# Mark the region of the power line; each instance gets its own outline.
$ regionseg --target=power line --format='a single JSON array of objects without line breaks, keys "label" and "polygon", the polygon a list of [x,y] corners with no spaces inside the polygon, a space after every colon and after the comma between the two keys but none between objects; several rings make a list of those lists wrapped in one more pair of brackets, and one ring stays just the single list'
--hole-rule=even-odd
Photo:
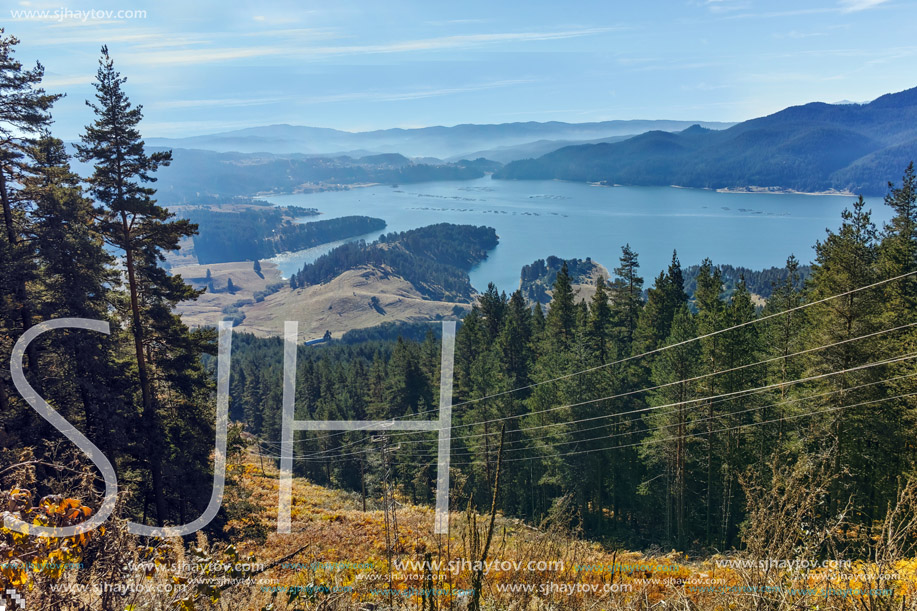
[{"label": "power line", "polygon": [[[643,357],[659,353],[700,340],[781,316],[858,292],[870,289],[917,274],[917,270],[900,275],[810,302],[745,322],[723,329],[661,347],[635,355],[630,356],[611,362],[527,385],[481,397],[471,399],[452,405],[453,409],[462,406],[540,386],[610,367]],[[390,418],[389,420],[399,420],[428,413],[437,412],[438,408],[422,411],[412,414]],[[324,434],[325,438],[337,437],[353,431],[358,431],[363,429],[355,429],[351,431],[343,431]]]},{"label": "power line", "polygon": [[[755,412],[809,400],[852,391],[893,381],[917,376],[917,372],[910,374],[881,380],[861,385],[778,402],[737,411],[700,418],[692,420],[688,424],[694,424],[723,419],[751,412]],[[552,447],[580,443],[584,443],[634,434],[634,430],[583,439],[577,439],[551,444]],[[650,427],[638,432],[643,433],[649,433],[678,426],[677,424],[669,424],[656,427]],[[579,429],[574,432],[578,433],[605,428],[616,423],[610,423],[586,429]],[[474,451],[453,451],[452,456],[460,455],[471,455],[476,453]],[[512,450],[504,450],[504,453],[511,452],[526,451],[530,448],[520,448]],[[523,443],[532,441],[528,439],[520,439],[511,443]],[[520,433],[531,430],[525,427],[514,431]],[[629,424],[639,421],[641,418],[635,418],[623,424]],[[410,441],[406,443],[424,443],[417,441]],[[561,424],[575,424],[575,422]],[[403,444],[407,442],[399,442]]]},{"label": "power line", "polygon": [[[566,406],[561,406],[555,409],[561,409],[565,407],[574,407],[596,402],[615,399],[651,391],[663,388],[716,376],[795,357],[853,342],[917,326],[916,322],[874,332],[805,350],[787,355],[781,355],[763,360],[697,376],[655,386],[642,388]],[[332,435],[296,440],[300,442],[310,442],[319,441]],[[462,426],[471,426],[478,424],[490,423],[489,421],[470,423]],[[479,435],[452,437],[458,439],[479,436]],[[356,441],[339,447],[348,447],[360,442]],[[266,442],[274,445],[276,450],[279,443],[274,441]],[[412,434],[408,432],[398,432],[399,435]],[[531,413],[513,417],[523,417]],[[783,382],[787,384],[792,382]]]},{"label": "power line", "polygon": [[[879,366],[902,362],[917,357],[917,352],[836,371],[826,373],[768,385],[756,388],[742,390],[655,406],[651,406],[613,414],[608,414],[575,420],[517,429],[521,432],[540,429],[556,426],[565,426],[602,419],[649,412],[674,407],[716,400],[725,400],[735,398],[740,398],[779,387],[807,382]],[[568,407],[574,407],[584,404],[598,401],[604,399],[596,399],[576,404],[560,406],[536,412],[464,425],[453,426],[452,429],[497,422],[549,412]],[[356,452],[330,455],[330,458],[338,459],[344,457],[365,454],[365,450]],[[327,458],[309,458],[315,455],[311,454],[296,459],[302,461],[326,462]],[[881,380],[872,384],[910,377],[907,375]],[[487,435],[483,434],[463,436],[456,436],[452,439],[462,439]],[[804,400],[815,396],[798,400]]]},{"label": "power line", "polygon": [[[684,439],[698,437],[714,433],[725,432],[800,418],[856,407],[915,396],[917,396],[917,392],[913,392],[849,405],[835,407],[817,411],[793,415],[760,422],[741,425],[687,435],[680,437]],[[662,439],[648,439],[636,443],[570,452],[553,455],[549,458],[578,455],[597,452],[638,446],[650,443],[661,443],[680,439],[676,436]],[[545,458],[541,456],[512,459],[504,459],[504,462],[518,462],[532,460],[537,460]],[[480,460],[463,463],[450,463],[454,466],[465,466],[482,463]],[[427,465],[431,462],[417,463],[400,462],[399,464]]]},{"label": "power line", "polygon": [[[693,420],[691,424],[724,418],[752,411],[758,411],[773,407],[777,407],[855,390],[917,376],[916,372],[914,373],[880,380],[860,385],[778,402],[734,412]],[[566,421],[516,429],[512,433],[525,433],[529,431],[555,427],[567,426],[593,420],[594,418]],[[641,421],[642,417],[637,417],[622,423],[609,423],[583,429],[577,429],[574,433],[580,433],[602,429],[619,424],[627,425]],[[579,443],[634,434],[632,430],[626,432],[600,436],[595,438],[572,440],[564,443]],[[337,448],[313,453],[297,458],[297,460],[309,460],[313,459],[317,462],[321,460],[318,456],[346,448],[341,446]],[[465,439],[496,435],[497,432],[452,437],[452,439]],[[431,442],[425,440],[402,440],[399,444],[426,444]],[[646,433],[667,428],[673,425],[666,425],[659,427],[649,427],[639,432]],[[531,442],[529,438],[505,442],[505,445]],[[466,454],[471,454],[475,452],[458,450],[452,452],[452,456]],[[359,455],[362,451],[344,454],[332,455],[330,457]],[[627,415],[626,413],[604,415],[598,418],[606,418]],[[727,398],[710,402],[717,403],[733,399]],[[360,442],[355,442],[347,446],[352,446]]]},{"label": "power line", "polygon": [[541,385],[558,381],[612,366],[668,350],[700,340],[776,317],[781,316],[809,307],[861,291],[869,289],[916,274],[917,270],[858,288],[801,305],[776,313],[757,318],[720,330],[715,331],[699,336],[657,348],[649,351],[619,359],[615,361],[550,379],[483,397],[472,399],[453,405],[454,408],[483,400],[533,388]]},{"label": "power line", "polygon": [[[680,405],[707,401],[711,399],[736,396],[769,390],[787,385],[812,381],[876,366],[896,363],[917,357],[917,353],[911,353],[906,355],[840,370],[799,379],[788,382],[780,382],[752,389],[747,389],[675,403],[658,406],[653,406],[616,414],[616,416],[649,411]],[[557,406],[523,414],[452,426],[451,429],[466,428],[484,424],[488,424],[553,412],[572,407],[577,407],[610,399],[613,395],[609,397],[603,397],[565,405]],[[395,434],[404,434],[404,432],[396,432]],[[592,419],[606,417],[599,416]]]},{"label": "power line", "polygon": [[[828,396],[862,389],[868,387],[917,376],[916,372],[914,373],[876,381],[860,385],[787,400],[728,413],[692,420],[690,424],[694,424],[727,418],[746,413],[760,411],[770,408],[783,406]],[[550,444],[551,447],[609,439],[622,436],[633,435],[635,431],[627,431],[591,438],[572,440]],[[323,458],[314,458],[319,455],[334,450],[327,450],[296,458],[296,460],[325,463],[327,458],[334,458],[358,455],[368,453],[363,451],[341,454]],[[523,433],[531,430],[557,426],[568,426],[582,421],[572,421],[540,426],[517,429],[513,433]],[[647,434],[677,426],[677,424],[669,424],[656,427],[648,427],[638,432],[642,434]],[[580,433],[592,430],[602,429],[617,423],[611,423],[585,429],[578,429],[574,433]],[[476,451],[452,451],[452,456],[473,455]],[[406,444],[429,443],[429,441],[410,440],[398,442],[402,445]],[[505,444],[512,444],[531,442],[531,439],[519,439]],[[531,448],[521,448],[513,450],[505,450],[505,452],[524,451],[529,451]],[[638,417],[627,421],[623,424],[630,424],[642,420]],[[487,433],[473,436],[495,435],[499,433]],[[345,449],[343,445],[335,450]],[[452,439],[461,439],[456,437]]]},{"label": "power line", "polygon": [[[889,397],[821,410],[777,418],[765,421],[740,425],[713,430],[704,431],[680,437],[676,436],[660,439],[645,439],[634,443],[555,454],[549,457],[543,456],[537,456],[514,459],[504,459],[504,462],[519,462],[585,454],[639,446],[683,439],[693,438],[720,432],[724,432],[796,419],[856,407],[915,396],[917,396],[917,392],[913,392]],[[399,461],[398,464],[405,465],[425,466],[434,463],[433,459],[425,462],[417,462]],[[451,463],[452,466],[467,466],[482,463],[480,459],[462,463]],[[546,447],[555,447],[550,444]]]}]

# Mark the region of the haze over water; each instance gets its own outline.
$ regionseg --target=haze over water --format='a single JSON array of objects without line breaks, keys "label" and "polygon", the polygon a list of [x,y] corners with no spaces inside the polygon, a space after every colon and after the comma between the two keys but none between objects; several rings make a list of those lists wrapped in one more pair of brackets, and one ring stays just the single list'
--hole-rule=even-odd
[{"label": "haze over water", "polygon": [[[487,177],[472,181],[442,182],[360,188],[354,190],[264,197],[276,205],[296,205],[318,209],[323,215],[302,220],[307,221],[353,215],[380,217],[388,223],[385,232],[400,231],[441,222],[492,226],[500,237],[500,245],[470,273],[472,285],[481,292],[490,281],[508,293],[519,287],[521,266],[551,255],[566,258],[590,258],[612,270],[617,265],[621,246],[627,242],[637,251],[647,287],[670,260],[674,247],[683,266],[699,263],[707,256],[715,263],[759,269],[783,265],[790,253],[806,264],[814,258],[814,242],[824,238],[826,228],[836,229],[840,225],[842,208],[851,206],[855,198],[848,196],[726,193],[666,187],[601,187],[557,181],[503,181]],[[340,243],[336,243],[274,257],[285,277]],[[891,216],[880,198],[868,199],[877,227]],[[382,231],[361,236],[368,241],[375,240]]]}]

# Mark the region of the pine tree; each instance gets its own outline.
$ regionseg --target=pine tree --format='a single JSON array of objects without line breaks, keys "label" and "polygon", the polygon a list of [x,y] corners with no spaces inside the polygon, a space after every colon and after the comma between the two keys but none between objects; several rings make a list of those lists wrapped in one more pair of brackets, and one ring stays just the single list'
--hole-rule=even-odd
[{"label": "pine tree", "polygon": [[[884,226],[880,252],[880,262],[885,278],[894,277],[917,270],[917,177],[912,161],[906,169],[899,187],[889,182],[889,190],[884,201],[894,212],[892,219]],[[917,307],[917,276],[912,276],[890,283],[887,288],[889,311],[895,313],[894,318],[901,323],[913,320]]]},{"label": "pine tree", "polygon": [[[787,277],[781,284],[774,286],[771,296],[768,300],[763,313],[767,316],[784,312],[782,316],[771,318],[767,323],[767,344],[772,348],[771,355],[781,357],[773,367],[775,377],[781,383],[801,377],[798,362],[788,358],[789,354],[797,352],[800,344],[800,333],[804,318],[804,313],[796,310],[802,305],[804,298],[800,285],[799,263],[795,256],[791,255],[786,261]],[[786,397],[786,387],[781,386],[779,399],[783,401]]]},{"label": "pine tree", "polygon": [[253,271],[258,275],[263,278],[262,272],[262,268],[259,260],[255,259],[253,263]]},{"label": "pine tree", "polygon": [[183,395],[190,397],[194,389],[185,379],[193,375],[194,358],[203,348],[204,336],[191,337],[172,309],[176,303],[196,297],[200,293],[184,283],[180,276],[171,276],[159,266],[164,251],[177,250],[179,240],[194,234],[197,228],[186,220],[170,220],[175,216],[152,199],[156,191],[147,185],[155,180],[153,173],[171,161],[171,152],[146,153],[138,127],[142,117],[142,107],[132,105],[122,87],[126,80],[115,70],[107,48],[103,46],[95,85],[97,103],[86,101],[97,117],[87,128],[76,148],[81,161],[96,164],[89,182],[91,195],[102,205],[100,229],[107,242],[122,254],[128,286],[130,330],[140,391],[142,420],[144,429],[143,449],[150,470],[157,523],[162,525],[168,516],[163,468],[168,448],[166,432],[154,386],[159,378],[154,370],[157,357],[162,356],[159,365],[166,380],[173,374],[172,385],[184,382]]},{"label": "pine tree", "polygon": [[541,304],[536,302],[532,312],[532,333],[534,337],[540,337],[544,330],[545,324],[545,317]]},{"label": "pine tree", "polygon": [[[917,178],[913,162],[906,168],[899,187],[889,182],[889,190],[883,202],[894,211],[891,220],[885,225],[879,249],[879,266],[882,278],[891,278],[914,272],[917,268]],[[914,323],[917,319],[917,276],[912,275],[889,283],[885,286],[883,322],[884,327],[891,328]],[[911,360],[889,366],[887,377],[896,378],[888,383],[890,395],[907,395],[917,391],[917,382],[912,376],[916,368]],[[883,354],[914,353],[917,349],[917,329],[910,328],[881,337],[881,350]],[[898,422],[914,422],[904,414],[913,414],[917,405],[914,397],[905,397],[890,405],[884,405],[880,415],[890,421],[897,416],[905,416]],[[886,443],[888,453],[895,456],[898,461],[891,464],[901,470],[911,469],[917,460],[911,444],[907,443],[904,447]],[[903,430],[903,436],[913,439],[917,428],[912,424]]]},{"label": "pine tree", "polygon": [[[23,240],[28,222],[23,209],[27,202],[17,193],[30,163],[29,149],[31,141],[46,131],[51,122],[50,108],[62,96],[47,93],[40,87],[45,70],[39,62],[29,71],[15,57],[15,47],[20,43],[16,37],[4,34],[4,29],[0,27],[0,202],[2,206],[4,230],[0,242],[0,296],[0,328],[7,337],[12,337],[14,325],[21,332],[33,326],[32,314],[27,284],[35,275],[32,259],[33,252],[31,244]],[[0,410],[6,409],[8,393],[4,381],[0,386]],[[27,353],[29,368],[37,369],[36,349],[31,346]],[[0,355],[6,355],[10,346],[0,345]],[[9,358],[1,358],[5,364]],[[5,373],[0,380],[6,380]]]},{"label": "pine tree", "polygon": [[636,350],[641,351],[651,350],[662,344],[671,332],[671,327],[675,314],[683,304],[687,304],[687,296],[684,290],[684,284],[683,275],[677,253],[673,252],[672,261],[666,271],[660,273],[655,280],[654,287],[649,290],[647,302],[640,315],[635,333]]},{"label": "pine tree", "polygon": [[[685,303],[673,315],[671,332],[664,345],[681,344],[659,354],[652,367],[652,383],[664,387],[652,393],[650,404],[654,406],[669,405],[646,414],[647,425],[653,430],[645,441],[641,454],[663,479],[664,487],[653,495],[655,502],[665,508],[664,521],[668,540],[683,549],[693,528],[689,508],[700,506],[699,499],[688,500],[689,490],[697,490],[697,468],[699,464],[694,447],[698,442],[690,437],[696,430],[695,421],[698,404],[691,401],[698,395],[697,383],[689,380],[697,375],[700,356],[700,347],[697,342],[686,342],[697,335],[695,321]],[[652,494],[645,485],[643,494]]]},{"label": "pine tree", "polygon": [[761,325],[765,353],[762,357],[773,359],[767,369],[766,375],[770,383],[778,385],[777,389],[767,400],[775,406],[763,410],[760,417],[762,421],[777,421],[767,425],[759,426],[756,433],[759,439],[758,456],[758,468],[760,475],[769,481],[769,475],[765,473],[773,462],[769,458],[785,449],[787,428],[783,420],[786,414],[783,404],[789,399],[795,388],[787,382],[804,377],[805,363],[803,359],[789,357],[804,348],[805,343],[802,335],[806,311],[797,309],[804,303],[805,297],[801,285],[798,260],[791,254],[786,261],[787,276],[784,281],[775,285],[762,313],[770,318]]},{"label": "pine tree", "polygon": [[[697,330],[700,335],[710,335],[724,328],[725,304],[720,298],[723,286],[720,270],[712,265],[711,259],[704,259],[699,269],[696,282],[695,303],[698,311],[697,320]],[[715,410],[713,401],[706,401],[702,409],[706,412],[708,432],[704,440],[706,447],[706,464],[707,470],[705,503],[706,515],[706,540],[709,545],[713,542],[714,516],[715,508],[719,506],[719,492],[715,484],[720,465],[717,448],[718,439],[714,432],[718,425],[714,420]],[[705,374],[715,374],[722,368],[723,348],[720,335],[716,334],[701,340],[702,367]],[[703,380],[703,393],[710,397],[719,394],[720,377],[715,375],[710,375]]]},{"label": "pine tree", "polygon": [[502,362],[513,386],[526,386],[529,382],[529,369],[531,357],[532,315],[525,303],[521,290],[516,290],[512,295],[509,301],[505,323],[499,335],[498,343],[502,352]]},{"label": "pine tree", "polygon": [[[809,376],[850,369],[876,360],[876,338],[848,341],[874,332],[879,328],[881,309],[881,291],[851,292],[855,289],[872,284],[878,280],[876,230],[864,200],[861,196],[850,209],[843,210],[841,227],[816,244],[816,257],[809,283],[809,300],[816,301],[832,295],[848,294],[807,309],[808,327],[806,333],[809,345],[820,346],[845,342],[813,353],[809,359]],[[832,493],[832,510],[844,503],[854,491],[874,495],[878,481],[876,447],[892,443],[892,437],[901,434],[871,407],[832,410],[821,420],[834,457],[834,471],[839,477]],[[837,408],[864,400],[876,388],[854,391],[848,389],[877,379],[888,372],[874,367],[825,378],[818,386],[819,394],[833,392],[818,402],[808,401],[803,409],[812,410],[819,404]],[[897,422],[893,414],[888,419]],[[841,475],[846,469],[850,475]]]},{"label": "pine tree", "polygon": [[507,308],[507,299],[505,293],[500,294],[495,284],[492,282],[488,284],[487,291],[479,297],[479,306],[488,332],[488,336],[491,341],[497,337]]},{"label": "pine tree", "polygon": [[591,303],[587,325],[587,342],[594,364],[604,364],[609,358],[609,341],[611,334],[612,314],[608,299],[604,278],[600,275],[596,281],[596,290]]},{"label": "pine tree", "polygon": [[[724,547],[733,545],[738,535],[738,525],[741,519],[742,489],[740,478],[754,462],[758,445],[753,443],[754,434],[760,433],[761,425],[750,428],[738,428],[754,424],[755,409],[767,399],[759,394],[753,394],[730,399],[713,412],[717,415],[716,428],[734,429],[727,434],[718,435],[720,483],[719,490],[719,518],[717,526],[719,543]],[[741,277],[725,310],[724,328],[738,327],[722,334],[722,352],[719,369],[724,372],[719,375],[718,391],[724,395],[766,385],[766,370],[762,367],[745,367],[763,359],[761,343],[761,334],[758,325],[748,324],[756,318],[756,309],[746,285]],[[713,435],[712,430],[708,428],[708,436]],[[765,415],[762,420],[771,418]]]},{"label": "pine tree", "polygon": [[622,249],[619,266],[613,270],[616,278],[611,288],[611,298],[617,327],[622,331],[621,338],[623,345],[629,348],[632,343],[642,306],[642,293],[644,281],[638,274],[639,265],[637,253],[627,243]]},{"label": "pine tree", "polygon": [[428,406],[432,404],[432,390],[420,364],[416,344],[407,342],[403,338],[399,337],[392,352],[388,367],[385,392],[385,398],[390,410],[384,417],[400,417],[422,411],[424,405]]},{"label": "pine tree", "polygon": [[[117,276],[111,268],[112,258],[104,249],[91,201],[83,196],[79,177],[71,171],[63,142],[46,136],[38,141],[27,151],[34,162],[22,182],[21,196],[32,204],[29,240],[35,248],[40,274],[40,298],[33,300],[36,315],[43,319],[70,317],[110,320],[109,308],[114,296],[109,287],[117,283]],[[124,415],[119,407],[122,403],[118,391],[123,382],[111,358],[117,351],[117,336],[78,333],[54,336],[52,349],[45,352],[56,361],[49,369],[57,374],[42,376],[44,393],[53,398],[59,407],[80,405],[82,410],[73,421],[82,420],[87,433],[102,448],[111,449],[110,442],[118,437],[112,434],[123,422]]]},{"label": "pine tree", "polygon": [[568,348],[572,345],[576,323],[576,307],[574,301],[574,295],[571,280],[566,262],[564,262],[561,269],[558,273],[553,288],[553,292],[549,310],[545,318],[545,327],[547,340],[564,349]]}]

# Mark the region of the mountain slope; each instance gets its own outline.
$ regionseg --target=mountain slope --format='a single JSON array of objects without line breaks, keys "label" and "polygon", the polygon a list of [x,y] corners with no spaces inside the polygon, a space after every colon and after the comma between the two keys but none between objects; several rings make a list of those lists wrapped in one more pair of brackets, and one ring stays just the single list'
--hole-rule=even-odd
[{"label": "mountain slope", "polygon": [[[398,128],[363,132],[349,132],[331,129],[289,125],[274,125],[249,128],[216,134],[174,139],[154,138],[147,139],[147,145],[160,147],[248,153],[267,152],[278,154],[300,153],[307,154],[352,154],[356,151],[380,153],[399,153],[413,157],[428,156],[443,158],[467,157],[471,151],[487,150],[498,147],[516,146],[543,140],[572,141],[580,142],[636,134],[652,130],[676,131],[684,129],[697,121],[639,120],[620,120],[575,124],[560,122],[525,122],[481,125],[465,124],[449,127],[439,126],[411,129]],[[709,122],[702,125],[722,129],[733,124]]]},{"label": "mountain slope", "polygon": [[566,147],[536,159],[512,162],[495,174],[495,178],[516,179],[558,179],[640,185],[677,185],[706,188],[739,188],[749,186],[778,187],[803,191],[818,191],[832,189],[883,194],[888,176],[898,175],[917,152],[917,92],[916,88],[895,94],[889,94],[863,105],[814,103],[789,108],[771,115],[747,121],[720,131],[695,126],[677,133],[653,131],[619,142]]},{"label": "mountain slope", "polygon": [[501,165],[485,160],[463,160],[452,163],[440,162],[435,164],[415,163],[400,155],[375,155],[356,159],[349,157],[309,157],[302,155],[279,155],[264,153],[219,153],[205,150],[173,149],[173,163],[159,172],[157,187],[159,196],[170,204],[199,201],[211,197],[224,198],[271,193],[285,193],[339,188],[368,183],[412,183],[436,180],[465,180],[479,178]]}]

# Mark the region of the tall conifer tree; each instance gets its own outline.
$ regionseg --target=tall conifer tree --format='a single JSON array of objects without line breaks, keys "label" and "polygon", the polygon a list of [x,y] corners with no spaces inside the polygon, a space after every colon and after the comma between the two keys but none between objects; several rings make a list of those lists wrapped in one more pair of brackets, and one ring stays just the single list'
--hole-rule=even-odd
[{"label": "tall conifer tree", "polygon": [[[35,274],[32,245],[23,239],[27,229],[28,219],[25,213],[28,202],[21,195],[19,187],[30,163],[29,149],[33,140],[41,136],[51,123],[51,107],[62,96],[48,93],[40,86],[45,70],[39,62],[31,69],[25,69],[20,61],[15,58],[15,46],[20,42],[15,36],[7,35],[0,27],[0,205],[3,217],[3,228],[0,246],[0,327],[8,337],[12,337],[14,328],[20,333],[32,326],[32,310],[27,285]],[[0,411],[6,407],[8,401],[7,382],[0,384]],[[35,348],[31,346],[27,353],[29,367],[34,369],[38,366]],[[11,347],[0,341],[0,354],[5,356]]]},{"label": "tall conifer tree", "polygon": [[204,349],[203,336],[192,337],[171,309],[177,302],[195,298],[200,293],[184,283],[180,276],[170,276],[160,265],[165,251],[176,250],[180,239],[193,235],[197,227],[186,220],[173,220],[174,215],[154,201],[155,189],[147,185],[155,181],[154,172],[171,162],[171,152],[146,153],[138,127],[142,117],[142,107],[132,105],[122,87],[126,80],[115,69],[107,48],[103,46],[95,84],[96,102],[86,102],[96,115],[95,121],[87,127],[77,148],[81,161],[94,163],[94,172],[88,180],[91,194],[102,206],[100,228],[106,240],[122,256],[129,297],[128,317],[138,380],[144,434],[143,449],[150,471],[157,524],[163,524],[168,514],[163,467],[169,447],[155,385],[171,386],[189,398],[194,392],[195,357]]}]

